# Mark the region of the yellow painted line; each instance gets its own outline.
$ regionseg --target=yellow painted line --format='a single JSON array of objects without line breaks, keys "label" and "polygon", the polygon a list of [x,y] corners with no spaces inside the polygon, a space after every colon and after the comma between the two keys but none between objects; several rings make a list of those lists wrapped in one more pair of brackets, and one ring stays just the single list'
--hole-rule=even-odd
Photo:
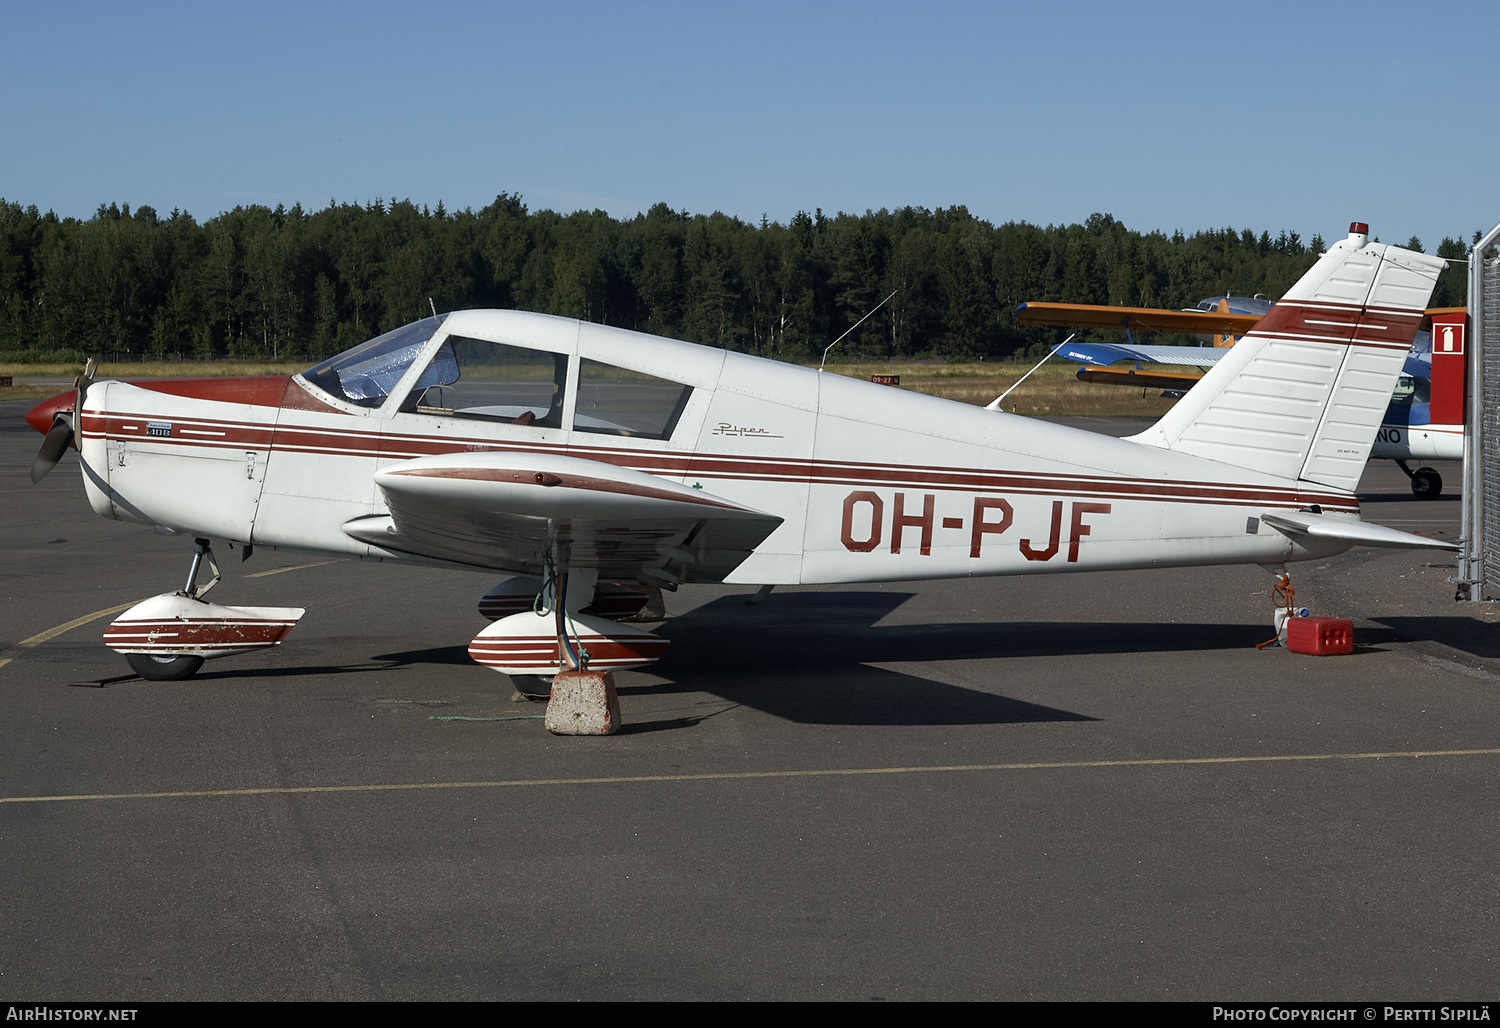
[{"label": "yellow painted line", "polygon": [[244,577],[251,578],[264,577],[281,573],[315,567],[342,562],[341,558],[300,565],[278,568],[247,575]]},{"label": "yellow painted line", "polygon": [[284,787],[42,796],[0,797],[0,803],[64,802],[83,801],[383,792],[453,789],[485,789],[544,786],[567,786],[824,777],[926,773],[1171,766],[1407,758],[1500,755],[1500,748],[1460,750],[1351,753],[1051,762],[764,771],[657,775],[364,785]]},{"label": "yellow painted line", "polygon": [[0,654],[0,668],[27,649],[34,647],[68,631],[103,617],[120,612],[142,601],[133,600],[118,605],[81,616],[59,626],[50,629],[21,641]]}]

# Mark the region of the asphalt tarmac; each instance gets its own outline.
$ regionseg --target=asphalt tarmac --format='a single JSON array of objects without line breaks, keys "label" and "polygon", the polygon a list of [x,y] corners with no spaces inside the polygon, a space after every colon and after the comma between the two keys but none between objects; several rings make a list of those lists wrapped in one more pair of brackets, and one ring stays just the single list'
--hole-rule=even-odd
[{"label": "asphalt tarmac", "polygon": [[[1321,659],[1254,647],[1271,635],[1270,575],[1241,567],[777,591],[753,608],[746,588],[688,588],[668,597],[670,654],[653,672],[619,675],[624,731],[613,738],[553,738],[541,726],[542,704],[513,701],[508,680],[466,658],[490,577],[277,552],[219,553],[226,572],[217,602],[306,606],[309,613],[278,651],[214,661],[189,682],[67,686],[128,671],[99,641],[112,609],[183,584],[192,543],[91,514],[72,454],[38,487],[26,477],[40,438],[20,421],[27,404],[0,404],[0,698],[0,1000],[892,999],[1495,1000],[1500,906],[1500,629],[1491,606],[1453,603],[1454,561],[1439,555],[1365,549],[1292,570],[1299,605],[1356,619],[1356,653]],[[1456,466],[1439,501],[1415,502],[1392,464],[1373,464],[1361,489],[1365,518],[1411,531],[1457,532]]]}]

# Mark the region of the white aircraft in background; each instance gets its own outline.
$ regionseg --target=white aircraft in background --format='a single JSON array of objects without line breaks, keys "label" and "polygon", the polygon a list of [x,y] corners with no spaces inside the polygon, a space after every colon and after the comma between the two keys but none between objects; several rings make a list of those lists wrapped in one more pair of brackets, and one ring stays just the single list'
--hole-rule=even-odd
[{"label": "white aircraft in background", "polygon": [[45,475],[71,441],[78,447],[88,501],[101,516],[141,522],[198,539],[186,588],[142,602],[110,625],[104,640],[146,678],[186,677],[210,657],[278,644],[303,611],[295,608],[235,608],[205,602],[195,577],[214,540],[377,560],[487,569],[511,574],[481,604],[494,621],[469,647],[476,660],[507,674],[589,678],[603,732],[619,721],[608,672],[660,659],[668,640],[611,619],[639,608],[649,588],[703,582],[810,585],[1238,563],[1270,565],[1326,557],[1356,545],[1453,549],[1451,544],[1361,522],[1354,490],[1443,261],[1377,243],[1357,224],[1157,425],[1124,440],[717,349],[559,318],[511,311],[464,311],[426,319],[384,335],[292,377],[87,382],[31,411],[27,420],[47,434],[32,479]]},{"label": "white aircraft in background", "polygon": [[[1164,395],[1182,396],[1236,341],[1275,306],[1266,299],[1228,296],[1206,298],[1193,310],[1180,311],[1057,303],[1026,303],[1017,308],[1016,321],[1026,324],[1117,330],[1126,332],[1126,344],[1065,342],[1058,351],[1063,357],[1085,365],[1077,374],[1080,380],[1167,390]],[[1438,308],[1425,311],[1432,329],[1418,331],[1377,434],[1371,458],[1394,460],[1408,478],[1415,497],[1435,500],[1442,492],[1442,478],[1434,468],[1423,466],[1413,472],[1406,461],[1463,460],[1466,311],[1462,308]],[[1213,341],[1210,347],[1136,344],[1134,331],[1188,332]],[[1144,365],[1197,367],[1198,373],[1164,371]]]}]

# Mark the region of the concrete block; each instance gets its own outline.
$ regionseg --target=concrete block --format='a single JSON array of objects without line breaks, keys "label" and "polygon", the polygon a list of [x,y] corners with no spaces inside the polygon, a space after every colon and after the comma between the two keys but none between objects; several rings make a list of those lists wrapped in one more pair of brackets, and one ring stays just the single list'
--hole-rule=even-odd
[{"label": "concrete block", "polygon": [[620,713],[616,688],[611,672],[562,671],[553,680],[544,723],[549,732],[560,735],[606,735],[616,733],[620,724]]}]

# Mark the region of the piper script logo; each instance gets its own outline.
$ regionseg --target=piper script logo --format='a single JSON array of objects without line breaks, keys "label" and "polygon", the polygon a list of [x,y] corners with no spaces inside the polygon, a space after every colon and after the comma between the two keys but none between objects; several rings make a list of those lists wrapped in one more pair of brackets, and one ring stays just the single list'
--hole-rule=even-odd
[{"label": "piper script logo", "polygon": [[775,438],[784,438],[780,435],[774,434],[763,428],[740,426],[725,422],[719,422],[712,432],[714,436],[725,436]]}]

